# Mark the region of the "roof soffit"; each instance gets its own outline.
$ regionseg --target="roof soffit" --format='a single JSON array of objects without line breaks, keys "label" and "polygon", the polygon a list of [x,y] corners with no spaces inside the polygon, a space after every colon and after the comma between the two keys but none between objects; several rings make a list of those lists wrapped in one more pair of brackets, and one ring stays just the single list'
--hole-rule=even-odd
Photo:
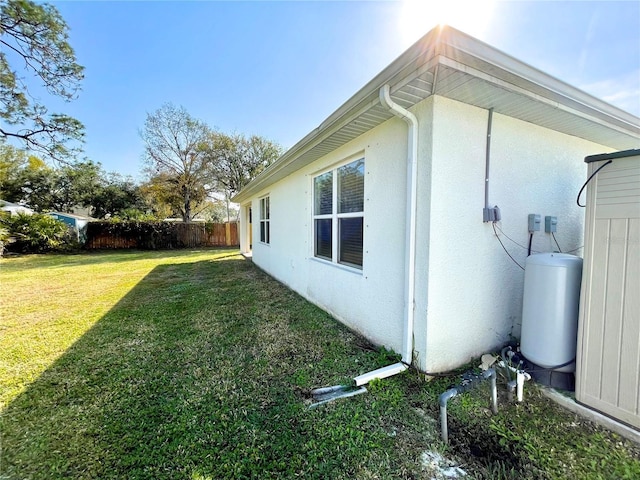
[{"label": "roof soffit", "polygon": [[[640,145],[640,119],[546,74],[476,39],[449,27],[433,30],[406,51],[311,132],[290,149],[232,199],[240,204],[275,182],[391,118],[392,114],[381,107],[378,97],[380,86],[390,84],[392,99],[405,108],[409,108],[433,94],[440,95],[484,108],[493,107],[496,113],[500,113],[619,149],[630,148]],[[478,91],[465,91],[465,84]],[[457,78],[450,77],[452,72],[459,74]]]}]

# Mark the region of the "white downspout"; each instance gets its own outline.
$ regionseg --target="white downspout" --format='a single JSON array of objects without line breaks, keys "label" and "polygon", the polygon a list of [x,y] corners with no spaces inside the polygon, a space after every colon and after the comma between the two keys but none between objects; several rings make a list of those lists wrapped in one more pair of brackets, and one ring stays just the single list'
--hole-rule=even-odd
[{"label": "white downspout", "polygon": [[[390,96],[390,85],[384,85],[380,88],[379,97],[382,105],[398,116],[404,119],[408,125],[408,171],[407,176],[409,188],[407,195],[407,224],[406,273],[405,286],[406,300],[402,358],[400,362],[371,371],[354,378],[355,385],[361,389],[357,393],[367,391],[362,386],[375,379],[387,378],[407,370],[413,360],[413,344],[415,301],[415,278],[417,195],[418,121],[415,115],[393,102]],[[311,392],[317,399],[330,398],[313,405],[318,405],[345,396],[350,396],[355,393],[338,393],[347,390],[344,386],[331,387],[317,389]]]},{"label": "white downspout", "polygon": [[415,270],[416,248],[417,200],[417,175],[418,153],[418,121],[415,115],[394,102],[391,98],[389,85],[383,85],[380,90],[379,95],[381,103],[393,113],[407,122],[408,126],[408,133],[407,184],[409,188],[407,193],[406,268],[405,291],[406,295],[405,316],[405,326],[403,340],[402,362],[411,366],[413,359],[413,343],[415,308]]}]

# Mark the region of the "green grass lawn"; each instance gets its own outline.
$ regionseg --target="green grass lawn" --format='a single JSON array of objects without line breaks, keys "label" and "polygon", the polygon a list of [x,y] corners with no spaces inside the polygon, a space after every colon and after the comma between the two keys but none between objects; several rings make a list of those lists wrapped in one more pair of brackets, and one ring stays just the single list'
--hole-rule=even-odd
[{"label": "green grass lawn", "polygon": [[440,379],[427,383],[415,371],[371,384],[368,393],[311,410],[307,408],[311,388],[348,382],[351,377],[397,360],[390,352],[378,351],[329,316],[254,267],[231,249],[157,252],[115,252],[74,255],[27,256],[0,260],[0,479],[91,479],[350,478],[432,478],[437,474],[433,462],[425,461],[424,451],[436,451],[477,478],[640,478],[639,448],[563,410],[529,387],[526,404],[501,404],[498,416],[488,414],[488,395],[482,388],[450,401],[450,446],[439,441],[437,396],[457,379]]}]

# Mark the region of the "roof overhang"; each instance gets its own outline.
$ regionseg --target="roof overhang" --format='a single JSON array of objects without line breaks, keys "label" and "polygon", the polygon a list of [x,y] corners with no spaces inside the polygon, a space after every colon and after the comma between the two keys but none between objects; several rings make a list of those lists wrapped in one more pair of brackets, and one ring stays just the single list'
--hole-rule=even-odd
[{"label": "roof overhang", "polygon": [[234,202],[243,203],[272,184],[327,154],[391,118],[392,114],[379,103],[379,89],[386,84],[390,84],[392,100],[407,109],[432,95],[439,95],[483,108],[493,108],[495,112],[620,150],[638,147],[640,143],[640,119],[544,73],[486,44],[451,27],[436,27],[412,46],[339,108],[315,129],[297,143],[232,198]]}]

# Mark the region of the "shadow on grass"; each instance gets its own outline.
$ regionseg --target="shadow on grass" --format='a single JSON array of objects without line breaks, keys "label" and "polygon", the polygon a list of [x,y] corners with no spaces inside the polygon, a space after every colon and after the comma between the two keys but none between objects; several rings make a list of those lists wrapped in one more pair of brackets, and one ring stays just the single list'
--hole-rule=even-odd
[{"label": "shadow on grass", "polygon": [[[310,388],[342,383],[356,375],[397,361],[389,352],[373,350],[367,342],[233,252],[218,252],[188,259],[188,252],[160,252],[162,259],[175,258],[174,263],[158,265],[125,296],[0,414],[0,479],[91,479],[352,478],[439,478],[422,459],[425,448],[438,447],[438,395],[448,388],[449,378],[438,379],[426,385],[412,372],[368,385],[369,393],[313,410],[306,409],[305,401]],[[458,454],[467,462],[463,466],[477,478],[639,478],[638,448],[630,448],[607,433],[578,427],[579,420],[528,394],[525,404],[501,406],[498,416],[485,416],[487,395],[474,396],[460,396],[449,405],[451,446],[444,452]],[[147,260],[157,254],[121,252],[104,256],[121,259],[122,275],[128,275],[125,260]],[[44,258],[39,266],[52,267],[57,259]],[[58,257],[57,262],[69,264],[77,259]],[[101,259],[77,257],[79,264]],[[135,262],[130,271],[142,268]]]},{"label": "shadow on grass", "polygon": [[216,478],[277,477],[316,472],[316,478],[336,477],[341,471],[357,468],[359,452],[380,444],[386,434],[378,432],[366,435],[347,425],[354,411],[347,409],[323,424],[304,407],[304,391],[322,381],[339,380],[354,372],[355,365],[367,370],[380,365],[375,353],[357,348],[361,340],[325,314],[234,254],[207,261],[157,266],[1,413],[0,478]]}]

